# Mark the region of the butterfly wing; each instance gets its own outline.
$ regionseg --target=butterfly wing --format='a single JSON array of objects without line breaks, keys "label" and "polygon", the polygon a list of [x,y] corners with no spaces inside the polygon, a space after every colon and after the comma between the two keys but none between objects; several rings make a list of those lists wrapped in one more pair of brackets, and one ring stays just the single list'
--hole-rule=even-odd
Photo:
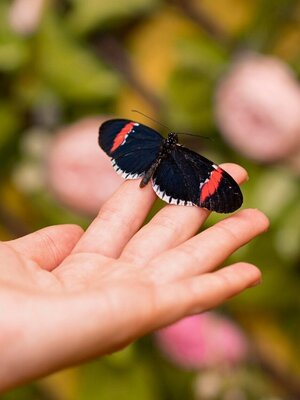
[{"label": "butterfly wing", "polygon": [[161,162],[153,177],[153,187],[158,196],[169,203],[183,205],[195,205],[206,208],[209,210],[224,213],[232,212],[239,208],[243,201],[243,197],[238,185],[228,173],[208,159],[182,146],[177,145],[170,155]]},{"label": "butterfly wing", "polygon": [[144,125],[130,120],[122,119],[114,119],[104,122],[99,129],[99,145],[111,158],[112,163],[116,171],[124,177],[133,179],[144,175],[156,159],[163,141],[163,137],[156,131]]}]

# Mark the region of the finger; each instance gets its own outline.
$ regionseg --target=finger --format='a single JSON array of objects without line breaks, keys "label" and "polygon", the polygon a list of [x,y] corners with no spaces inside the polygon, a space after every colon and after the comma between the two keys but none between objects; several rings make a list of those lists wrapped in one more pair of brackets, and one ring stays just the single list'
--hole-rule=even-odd
[{"label": "finger", "polygon": [[153,275],[154,280],[163,281],[168,281],[207,272],[213,270],[226,260],[232,253],[258,235],[267,230],[268,226],[268,221],[265,215],[259,211],[254,209],[245,209],[221,221],[175,248],[164,253],[151,261],[152,269],[148,272]]},{"label": "finger", "polygon": [[8,242],[9,246],[27,259],[35,262],[42,268],[50,271],[55,268],[69,255],[83,233],[82,228],[76,225],[57,225],[47,227],[25,236]]},{"label": "finger", "polygon": [[[154,257],[169,249],[174,247],[193,236],[199,229],[209,215],[209,211],[203,208],[197,207],[190,207],[167,205],[155,215],[153,219],[138,232],[129,242],[125,247],[121,255],[123,259],[130,262],[143,263],[150,261]],[[244,182],[247,178],[247,174],[246,170],[239,166],[234,164],[224,164],[220,166],[231,174],[236,181],[240,184]]]},{"label": "finger", "polygon": [[132,236],[141,226],[155,200],[155,194],[150,185],[148,185],[142,189],[139,188],[139,180],[129,180],[124,183],[106,203],[102,208],[96,218],[89,227],[75,248],[73,252],[96,252],[108,257],[118,257],[123,249],[124,246]]},{"label": "finger", "polygon": [[[191,278],[169,285],[169,287],[163,287],[160,292],[159,299],[160,304],[163,305],[162,309],[164,313],[165,325],[169,324],[183,317],[208,310],[221,304],[228,299],[240,293],[247,288],[255,286],[261,282],[261,273],[258,268],[253,265],[246,263],[237,263],[223,268],[213,273],[209,273]],[[174,307],[174,298],[176,298],[176,307]]]}]

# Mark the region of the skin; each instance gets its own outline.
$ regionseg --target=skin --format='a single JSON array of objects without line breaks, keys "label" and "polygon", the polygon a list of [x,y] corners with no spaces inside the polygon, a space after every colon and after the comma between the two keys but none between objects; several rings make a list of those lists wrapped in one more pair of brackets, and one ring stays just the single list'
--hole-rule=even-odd
[{"label": "skin", "polygon": [[[191,314],[198,313],[219,305],[229,298],[260,282],[261,272],[253,265],[241,262],[218,269],[228,256],[268,228],[268,220],[259,210],[247,209],[239,211],[199,234],[195,234],[209,215],[207,210],[195,207],[167,205],[147,224],[140,228],[156,198],[150,184],[140,190],[138,180],[125,182],[105,204],[86,232],[76,225],[61,225],[48,227],[21,238],[0,244],[1,274],[0,299],[0,352],[1,356],[0,373],[0,390],[3,391],[65,367],[77,364],[97,356],[113,352],[122,348],[141,336]],[[240,184],[247,179],[246,171],[233,164],[222,165]]]}]

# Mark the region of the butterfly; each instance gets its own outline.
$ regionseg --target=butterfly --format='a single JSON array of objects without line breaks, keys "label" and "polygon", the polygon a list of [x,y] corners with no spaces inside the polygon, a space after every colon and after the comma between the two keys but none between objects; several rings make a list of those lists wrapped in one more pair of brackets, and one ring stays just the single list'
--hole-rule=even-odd
[{"label": "butterfly", "polygon": [[125,119],[111,119],[104,122],[99,129],[99,145],[110,158],[114,169],[126,179],[134,179],[141,178],[140,187],[144,187],[151,181],[154,190],[158,197],[170,204],[190,206],[197,206],[221,213],[233,212],[242,205],[243,197],[240,188],[234,179],[220,167],[208,159],[178,143],[178,134],[170,132],[166,139],[153,129],[137,122]]}]

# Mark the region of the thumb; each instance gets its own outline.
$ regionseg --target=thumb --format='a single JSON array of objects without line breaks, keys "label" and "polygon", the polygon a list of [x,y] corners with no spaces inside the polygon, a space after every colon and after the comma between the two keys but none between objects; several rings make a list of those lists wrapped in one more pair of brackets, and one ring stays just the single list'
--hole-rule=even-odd
[{"label": "thumb", "polygon": [[60,225],[50,226],[37,231],[20,238],[7,242],[11,247],[21,255],[37,263],[42,268],[50,271],[57,267],[71,252],[77,242],[84,232],[81,227],[77,225],[65,224],[67,225]]}]

